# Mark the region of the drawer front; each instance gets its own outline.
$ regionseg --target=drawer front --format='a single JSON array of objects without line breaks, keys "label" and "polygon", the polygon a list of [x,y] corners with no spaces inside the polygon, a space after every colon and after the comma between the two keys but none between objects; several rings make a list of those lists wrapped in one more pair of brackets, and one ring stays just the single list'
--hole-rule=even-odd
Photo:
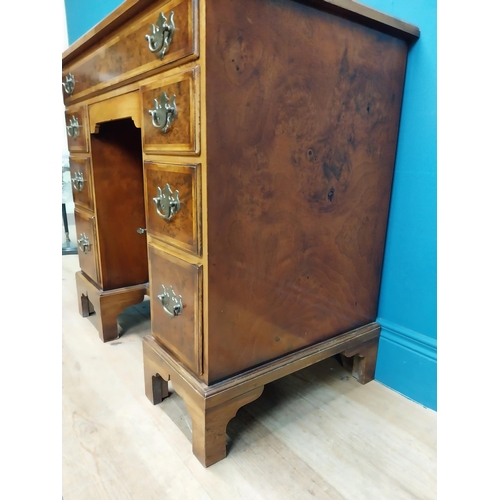
[{"label": "drawer front", "polygon": [[[183,60],[191,56],[196,57],[198,49],[197,16],[197,0],[171,0],[149,9],[127,23],[119,33],[108,40],[99,48],[92,50],[91,54],[70,65],[62,74],[62,92],[66,104],[112,85],[129,80],[137,79],[137,76],[161,66]],[[157,28],[157,23],[166,28],[158,30],[156,36],[149,39],[145,38],[152,35],[152,24]],[[170,39],[172,21],[175,28]],[[161,13],[165,19],[160,20]]]},{"label": "drawer front", "polygon": [[195,254],[201,254],[201,222],[200,165],[179,165],[145,162],[147,230],[149,235],[156,237],[167,243],[189,251]]},{"label": "drawer front", "polygon": [[95,217],[86,214],[75,209],[75,221],[77,237],[77,242],[79,261],[81,270],[94,281],[99,284],[99,279],[97,261],[97,253],[95,233]]},{"label": "drawer front", "polygon": [[[150,244],[149,248],[150,270],[151,324],[153,336],[169,350],[180,361],[195,374],[201,375],[202,329],[201,307],[202,293],[202,267],[178,259]],[[178,315],[180,308],[179,303],[182,303],[182,311]]]},{"label": "drawer front", "polygon": [[70,166],[71,180],[72,189],[75,205],[80,205],[92,211],[94,207],[93,200],[92,179],[90,165],[90,159],[88,158],[79,159],[75,158],[70,158],[69,162]]},{"label": "drawer front", "polygon": [[65,114],[66,126],[66,133],[69,152],[88,152],[87,126],[86,111],[86,107],[82,106],[68,109]]},{"label": "drawer front", "polygon": [[152,84],[141,87],[143,122],[143,148],[145,152],[154,153],[189,154],[199,154],[199,68],[197,67],[188,71],[162,79]]}]

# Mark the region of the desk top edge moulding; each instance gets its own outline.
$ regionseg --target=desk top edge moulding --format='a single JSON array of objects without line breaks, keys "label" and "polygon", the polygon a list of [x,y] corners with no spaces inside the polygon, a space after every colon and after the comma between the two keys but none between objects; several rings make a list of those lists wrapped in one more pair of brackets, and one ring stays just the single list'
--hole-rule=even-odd
[{"label": "desk top edge moulding", "polygon": [[[412,42],[417,41],[420,35],[419,28],[382,12],[352,0],[290,0],[330,10],[340,15],[356,19],[360,22],[378,29],[384,32],[391,32],[395,35]],[[158,0],[126,0],[105,18],[68,47],[62,54],[62,60],[63,66],[69,63],[90,47],[151,5],[155,4]]]},{"label": "desk top edge moulding", "polygon": [[159,404],[173,389],[182,397],[191,416],[193,453],[206,468],[226,456],[225,428],[238,409],[259,397],[266,384],[336,354],[362,385],[373,379],[380,333],[376,318],[408,49],[420,36],[416,27],[350,0],[128,0],[63,52],[62,89],[65,104],[80,267],[76,280],[81,316],[96,315],[98,332],[105,343],[122,334],[117,319],[123,309],[150,296],[152,333],[143,339],[145,393],[152,403]]}]

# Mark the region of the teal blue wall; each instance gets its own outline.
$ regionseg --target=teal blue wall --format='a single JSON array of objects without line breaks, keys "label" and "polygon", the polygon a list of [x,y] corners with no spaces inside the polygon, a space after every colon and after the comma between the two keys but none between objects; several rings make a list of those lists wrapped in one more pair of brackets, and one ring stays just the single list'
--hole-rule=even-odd
[{"label": "teal blue wall", "polygon": [[107,15],[121,4],[124,0],[64,0],[66,10],[66,14],[68,34],[68,40],[70,45],[101,21]]},{"label": "teal blue wall", "polygon": [[393,190],[390,213],[378,316],[382,331],[375,378],[380,382],[432,409],[437,409],[437,365],[436,352],[437,324],[437,99],[437,44],[436,0],[363,0],[366,5],[420,27],[421,37],[409,52]]},{"label": "teal blue wall", "polygon": [[[376,375],[378,381],[431,409],[437,409],[436,386],[436,342],[437,304],[436,223],[436,96],[437,61],[436,38],[436,0],[363,0],[366,5],[418,26],[422,36],[409,52],[398,148],[378,316],[382,329]],[[118,0],[65,0],[70,45],[122,2]]]}]

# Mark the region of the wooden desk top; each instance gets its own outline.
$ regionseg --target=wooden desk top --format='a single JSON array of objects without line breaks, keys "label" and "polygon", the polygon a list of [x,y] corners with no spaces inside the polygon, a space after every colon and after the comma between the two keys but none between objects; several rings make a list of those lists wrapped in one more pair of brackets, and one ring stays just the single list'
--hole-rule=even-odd
[{"label": "wooden desk top", "polygon": [[[419,38],[420,32],[417,27],[352,0],[289,0],[317,7],[319,9],[328,11],[355,21],[381,31],[398,37],[413,43]],[[90,47],[111,33],[140,12],[154,4],[157,0],[126,0],[104,19],[76,41],[62,53],[62,65],[64,66],[69,63],[80,55]]]}]

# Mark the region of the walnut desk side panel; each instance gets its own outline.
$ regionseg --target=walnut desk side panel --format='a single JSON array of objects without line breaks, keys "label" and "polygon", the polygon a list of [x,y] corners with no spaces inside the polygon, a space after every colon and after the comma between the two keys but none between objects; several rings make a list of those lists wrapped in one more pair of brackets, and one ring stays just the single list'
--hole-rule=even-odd
[{"label": "walnut desk side panel", "polygon": [[306,5],[283,0],[270,2],[245,0],[245,16],[241,15],[239,2],[213,0],[207,1],[206,37],[208,230],[208,379],[211,383],[374,321],[376,316],[407,54],[407,42]]}]

